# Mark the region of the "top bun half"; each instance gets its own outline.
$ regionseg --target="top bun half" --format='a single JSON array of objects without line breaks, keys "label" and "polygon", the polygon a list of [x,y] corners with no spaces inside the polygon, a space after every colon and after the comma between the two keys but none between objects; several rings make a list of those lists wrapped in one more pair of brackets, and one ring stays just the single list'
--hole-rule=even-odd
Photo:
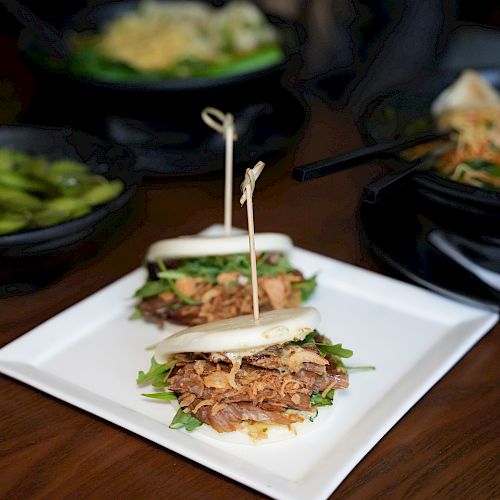
[{"label": "top bun half", "polygon": [[300,308],[275,310],[263,313],[256,323],[252,315],[246,315],[184,329],[168,337],[157,346],[154,356],[158,362],[164,362],[170,359],[172,355],[180,353],[209,353],[213,352],[222,353],[230,353],[243,356],[269,346],[304,339],[307,334],[316,329],[320,321],[320,314],[315,308],[306,307]]},{"label": "top bun half", "polygon": [[[238,235],[220,236],[205,236],[195,235],[161,240],[154,243],[149,247],[146,257],[147,260],[153,262],[159,259],[170,259],[200,257],[222,255],[229,255],[249,252],[249,242],[247,233]],[[276,252],[287,253],[293,248],[293,241],[286,235],[278,233],[255,233],[255,245],[257,253],[272,251]]]}]

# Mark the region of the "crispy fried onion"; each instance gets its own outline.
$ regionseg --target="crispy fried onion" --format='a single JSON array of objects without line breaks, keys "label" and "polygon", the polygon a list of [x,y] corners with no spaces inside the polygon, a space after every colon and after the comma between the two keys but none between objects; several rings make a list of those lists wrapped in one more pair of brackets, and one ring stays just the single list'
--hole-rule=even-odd
[{"label": "crispy fried onion", "polygon": [[292,390],[297,389],[302,386],[304,386],[305,385],[301,382],[294,379],[285,379],[280,389],[280,393],[281,397],[285,397],[285,391],[286,387],[290,384],[295,384],[292,389]]},{"label": "crispy fried onion", "polygon": [[196,399],[196,395],[192,393],[185,393],[180,396],[179,395],[178,401],[181,408],[189,406]]},{"label": "crispy fried onion", "polygon": [[232,367],[228,377],[228,381],[231,387],[235,389],[239,388],[238,387],[238,386],[235,379],[236,375],[239,370],[241,366],[241,359],[237,360],[233,359],[231,359],[232,365]]},{"label": "crispy fried onion", "polygon": [[304,349],[300,349],[300,350],[292,354],[289,358],[287,362],[289,368],[291,372],[297,372],[301,370],[304,363],[309,362],[317,364],[321,366],[328,365],[328,361],[320,355],[314,352]]},{"label": "crispy fried onion", "polygon": [[220,411],[224,409],[228,405],[225,403],[216,403],[211,409],[211,415],[215,415]]},{"label": "crispy fried onion", "polygon": [[336,384],[336,381],[333,381],[325,388],[321,395],[323,396],[321,397],[326,397],[330,390],[334,388]]},{"label": "crispy fried onion", "polygon": [[192,411],[193,414],[196,414],[200,408],[205,406],[214,405],[216,402],[214,400],[208,399],[207,400],[203,400],[194,407]]}]

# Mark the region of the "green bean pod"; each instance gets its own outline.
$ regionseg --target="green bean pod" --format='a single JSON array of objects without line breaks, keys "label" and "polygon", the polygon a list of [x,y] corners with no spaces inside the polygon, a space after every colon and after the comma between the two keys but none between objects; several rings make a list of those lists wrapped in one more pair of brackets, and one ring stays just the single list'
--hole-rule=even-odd
[{"label": "green bean pod", "polygon": [[122,192],[123,188],[123,183],[119,180],[112,180],[107,183],[99,184],[92,187],[86,192],[83,194],[82,199],[88,204],[93,206],[102,204],[107,202],[115,198]]},{"label": "green bean pod", "polygon": [[25,210],[33,210],[40,209],[44,203],[36,197],[21,190],[3,186],[0,185],[0,205],[6,209],[22,211]]},{"label": "green bean pod", "polygon": [[20,230],[27,226],[29,219],[28,215],[17,213],[12,213],[6,212],[4,213],[0,213],[0,234],[6,234],[15,232]]}]

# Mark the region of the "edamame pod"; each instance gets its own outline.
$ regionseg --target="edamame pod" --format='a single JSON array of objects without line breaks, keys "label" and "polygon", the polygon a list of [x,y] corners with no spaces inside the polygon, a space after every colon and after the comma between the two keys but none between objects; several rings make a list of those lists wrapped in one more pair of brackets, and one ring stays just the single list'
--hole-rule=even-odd
[{"label": "edamame pod", "polygon": [[18,231],[23,228],[27,226],[29,219],[30,218],[22,214],[5,212],[6,213],[0,213],[0,234],[6,234]]},{"label": "edamame pod", "polygon": [[45,157],[34,157],[27,154],[0,149],[0,235],[24,229],[50,226],[85,215],[92,210],[92,206],[104,204],[116,197],[123,191],[123,183],[119,180],[108,181],[104,176],[91,172],[86,165],[70,159],[66,159],[49,162]]},{"label": "edamame pod", "polygon": [[105,184],[99,184],[94,186],[87,191],[83,194],[82,199],[88,204],[93,206],[102,204],[107,202],[115,198],[122,192],[123,188],[123,183],[119,180],[112,180]]},{"label": "edamame pod", "polygon": [[16,172],[12,171],[0,171],[0,185],[28,191],[48,194],[50,191],[50,186],[42,182],[35,179],[31,179]]},{"label": "edamame pod", "polygon": [[15,210],[35,210],[41,208],[43,205],[42,201],[32,195],[20,190],[0,185],[0,205],[6,209]]},{"label": "edamame pod", "polygon": [[63,212],[67,212],[69,215],[80,210],[89,206],[85,201],[79,198],[63,197],[55,198],[47,201],[45,205]]},{"label": "edamame pod", "polygon": [[26,153],[15,152],[8,150],[0,150],[0,172],[10,171],[14,170],[16,164],[20,163],[24,161],[30,157]]},{"label": "edamame pod", "polygon": [[55,208],[50,206],[45,206],[42,210],[38,211],[33,214],[33,221],[36,226],[43,227],[54,225],[62,222],[70,218],[70,214],[66,211]]}]

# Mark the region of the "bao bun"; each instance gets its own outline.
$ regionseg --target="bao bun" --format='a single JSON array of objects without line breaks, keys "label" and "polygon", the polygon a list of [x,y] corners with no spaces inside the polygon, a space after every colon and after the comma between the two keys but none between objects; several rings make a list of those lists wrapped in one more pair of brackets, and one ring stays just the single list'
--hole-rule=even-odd
[{"label": "bao bun", "polygon": [[309,307],[300,308],[275,310],[261,314],[259,319],[256,323],[252,315],[246,315],[206,324],[199,325],[179,331],[162,341],[157,347],[154,355],[157,361],[162,363],[168,360],[173,354],[191,352],[218,352],[231,353],[235,356],[244,356],[272,345],[280,344],[292,341],[302,340],[306,335],[317,327],[320,321],[320,315],[316,309]]},{"label": "bao bun", "polygon": [[[243,253],[248,253],[249,248],[248,234],[238,234],[240,235],[220,236],[203,236],[195,235],[161,240],[154,243],[149,247],[146,257],[147,260],[153,262],[160,258],[172,258],[170,259],[224,255],[229,255]],[[257,233],[255,236],[256,253],[271,251],[286,253],[290,251],[293,247],[292,241],[287,235],[276,233]]]}]

